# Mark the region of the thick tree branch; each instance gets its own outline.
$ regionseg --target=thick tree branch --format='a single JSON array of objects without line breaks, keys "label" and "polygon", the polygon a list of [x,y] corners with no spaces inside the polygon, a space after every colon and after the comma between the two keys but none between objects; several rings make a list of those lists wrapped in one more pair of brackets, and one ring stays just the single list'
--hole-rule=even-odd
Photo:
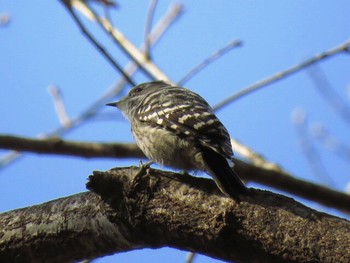
[{"label": "thick tree branch", "polygon": [[[38,139],[34,139],[5,135],[0,135],[0,148],[39,153],[44,154],[56,154],[74,156],[89,158],[144,158],[143,154],[135,144],[123,144],[75,142],[62,140],[58,138]],[[236,165],[235,168],[242,178],[251,181],[270,186],[275,188],[319,203],[323,205],[331,207],[350,213],[350,195],[333,190],[326,187],[309,182],[296,178],[281,170],[264,168],[236,159],[235,161]]]},{"label": "thick tree branch", "polygon": [[241,203],[237,204],[231,199],[223,197],[212,180],[145,168],[129,167],[113,169],[107,172],[94,172],[87,186],[95,193],[83,193],[27,208],[20,209],[0,214],[0,262],[64,262],[96,257],[119,252],[143,248],[157,248],[167,246],[200,253],[223,260],[241,262],[345,262],[350,256],[350,223],[345,220],[312,210],[289,198],[268,192],[251,189],[253,196],[243,197]]},{"label": "thick tree branch", "polygon": [[118,248],[130,246],[126,240],[123,243],[123,238],[113,224],[107,217],[113,213],[103,201],[96,195],[92,193],[83,193],[72,196],[59,199],[39,205],[12,211],[6,213],[0,214],[0,262],[70,262],[85,258],[94,257],[100,253],[108,254],[114,251],[113,245],[118,244]]}]

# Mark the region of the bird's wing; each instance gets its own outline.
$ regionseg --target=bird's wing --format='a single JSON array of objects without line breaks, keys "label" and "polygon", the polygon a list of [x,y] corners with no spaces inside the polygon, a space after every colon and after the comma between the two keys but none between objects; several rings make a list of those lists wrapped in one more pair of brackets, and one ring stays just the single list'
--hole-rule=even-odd
[{"label": "bird's wing", "polygon": [[191,103],[188,98],[182,103],[173,104],[174,96],[178,96],[183,94],[172,93],[172,98],[167,100],[167,96],[160,97],[155,104],[144,106],[138,110],[138,116],[141,121],[146,122],[150,125],[160,127],[171,130],[180,136],[189,137],[197,141],[203,146],[208,147],[220,153],[229,158],[233,155],[229,134],[223,125],[211,110],[208,104],[201,98],[196,97],[196,104]]}]

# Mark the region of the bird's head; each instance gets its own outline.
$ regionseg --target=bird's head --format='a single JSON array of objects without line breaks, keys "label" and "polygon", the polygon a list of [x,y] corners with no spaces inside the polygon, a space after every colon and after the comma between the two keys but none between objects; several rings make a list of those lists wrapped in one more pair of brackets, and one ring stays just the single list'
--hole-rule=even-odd
[{"label": "bird's head", "polygon": [[106,104],[107,106],[111,106],[116,107],[122,111],[124,115],[129,118],[133,114],[133,110],[135,110],[140,103],[142,103],[148,96],[149,95],[158,90],[163,88],[167,88],[171,86],[172,85],[168,83],[163,81],[155,81],[153,82],[149,82],[140,84],[134,87],[129,91],[128,95],[121,99],[120,101]]}]

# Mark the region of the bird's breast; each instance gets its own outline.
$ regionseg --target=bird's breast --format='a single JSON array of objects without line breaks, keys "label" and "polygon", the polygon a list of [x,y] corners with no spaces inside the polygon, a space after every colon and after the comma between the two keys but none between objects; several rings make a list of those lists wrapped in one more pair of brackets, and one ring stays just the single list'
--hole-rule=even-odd
[{"label": "bird's breast", "polygon": [[153,161],[161,165],[172,167],[177,169],[186,170],[186,171],[198,169],[194,158],[198,153],[196,147],[193,142],[184,139],[178,136],[173,132],[171,132],[163,128],[146,126],[141,126],[133,129],[132,131],[137,144],[146,156]]}]

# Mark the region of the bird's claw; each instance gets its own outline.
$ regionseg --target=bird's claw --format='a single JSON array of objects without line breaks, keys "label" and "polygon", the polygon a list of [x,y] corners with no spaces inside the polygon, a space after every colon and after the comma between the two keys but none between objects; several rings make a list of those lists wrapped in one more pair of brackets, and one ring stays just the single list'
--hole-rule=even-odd
[{"label": "bird's claw", "polygon": [[141,159],[139,162],[140,171],[141,169],[142,171],[150,168],[150,166],[155,162],[151,161],[147,162],[144,164]]}]

